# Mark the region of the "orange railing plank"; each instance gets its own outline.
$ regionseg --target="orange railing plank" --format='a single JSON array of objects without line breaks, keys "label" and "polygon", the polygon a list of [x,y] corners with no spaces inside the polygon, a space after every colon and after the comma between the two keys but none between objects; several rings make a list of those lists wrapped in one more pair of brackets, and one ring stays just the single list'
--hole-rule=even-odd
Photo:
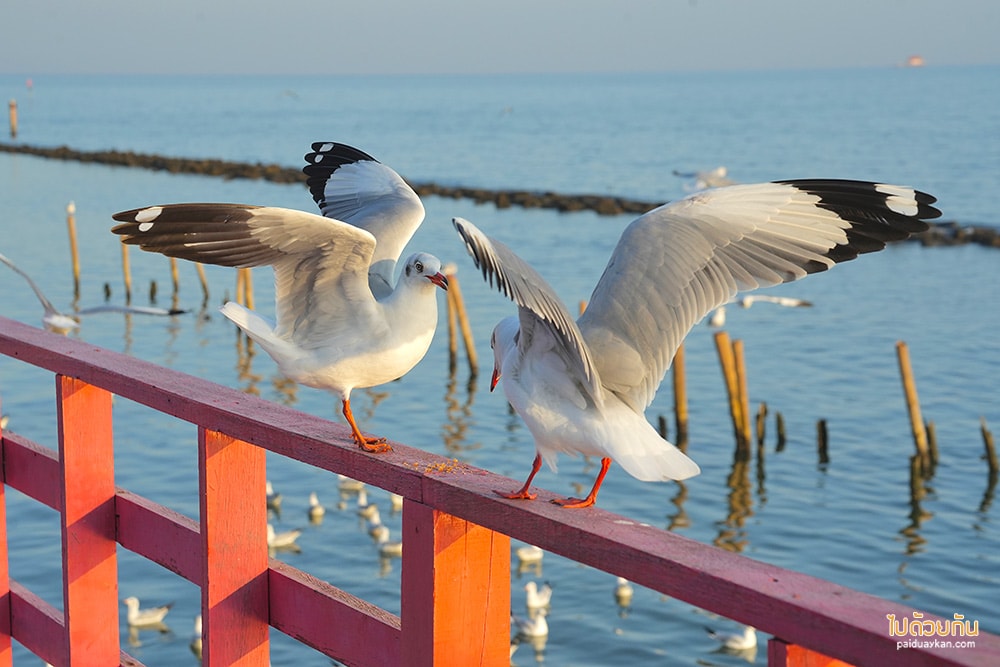
[{"label": "orange railing plank", "polygon": [[272,559],[269,572],[269,591],[271,624],[286,634],[345,664],[358,665],[400,665],[400,621],[398,617],[277,560]]},{"label": "orange railing plank", "polygon": [[[767,645],[769,667],[853,667],[850,664],[824,655],[797,645],[789,644],[779,639],[772,638]],[[913,664],[908,661],[909,656],[905,653],[900,653],[900,661],[906,664]]]},{"label": "orange railing plank", "polygon": [[108,625],[118,627],[117,568],[114,501],[115,497],[111,408],[112,398],[110,392],[79,380],[60,375],[57,379],[59,438],[59,454],[63,471],[62,513],[63,593],[65,628],[68,638],[69,659],[70,665],[111,664],[119,659],[120,649],[117,635],[106,632]]},{"label": "orange railing plank", "polygon": [[55,450],[32,442],[17,434],[8,431],[3,434],[4,456],[3,462],[5,483],[54,510],[59,511],[62,474],[58,454]]},{"label": "orange railing plank", "polygon": [[265,450],[215,431],[199,427],[200,503],[203,569],[204,578],[201,582],[204,638],[202,663],[208,667],[224,665],[241,665],[265,667],[269,664],[267,578],[268,560],[266,527]]},{"label": "orange railing plank", "polygon": [[201,538],[198,522],[159,504],[123,489],[117,489],[116,510],[118,518],[118,542],[127,549],[173,572],[199,586],[203,580],[203,560],[201,556]]},{"label": "orange railing plank", "polygon": [[16,580],[12,580],[10,586],[11,624],[13,636],[30,651],[50,664],[66,664],[67,654],[63,623],[63,614],[58,610],[20,584]]},{"label": "orange railing plank", "polygon": [[403,510],[403,533],[404,555],[401,576],[401,620],[403,631],[403,664],[412,667],[455,665],[499,665],[509,660],[510,610],[510,542],[508,537],[417,502],[405,499]]}]

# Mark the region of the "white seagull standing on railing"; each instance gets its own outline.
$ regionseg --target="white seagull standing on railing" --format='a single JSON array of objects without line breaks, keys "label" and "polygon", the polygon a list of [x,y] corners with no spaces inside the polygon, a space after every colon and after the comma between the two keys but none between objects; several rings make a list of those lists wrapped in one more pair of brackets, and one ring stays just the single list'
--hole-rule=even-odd
[{"label": "white seagull standing on railing", "polygon": [[424,208],[418,196],[397,173],[360,150],[342,144],[317,142],[305,157],[308,186],[323,215],[276,207],[212,203],[188,203],[146,207],[114,214],[119,224],[112,229],[123,241],[149,251],[203,263],[235,267],[272,266],[275,276],[276,324],[231,301],[221,311],[273,358],[283,374],[296,382],[337,393],[357,446],[375,453],[390,449],[383,438],[366,437],[358,428],[350,407],[350,391],[394,381],[414,367],[428,350],[438,321],[435,287],[448,288],[438,258],[423,252],[407,257],[401,275],[393,288],[393,273],[400,254],[424,218]]},{"label": "white seagull standing on railing", "polygon": [[567,507],[591,506],[613,459],[640,481],[680,480],[698,474],[700,468],[675,446],[663,440],[644,416],[682,340],[701,318],[742,291],[792,281],[868,252],[927,228],[924,220],[940,216],[934,197],[907,187],[843,180],[798,180],[710,189],[652,210],[632,222],[623,233],[584,311],[576,322],[549,284],[513,251],[459,217],[452,220],[484,277],[518,305],[518,315],[501,320],[492,334],[495,363],[492,388],[502,376],[507,400],[523,419],[534,437],[537,452],[528,479],[518,491],[497,493],[510,499],[533,499],[528,489],[544,458],[554,471],[558,453],[601,456],[601,468],[588,497],[553,500]]}]

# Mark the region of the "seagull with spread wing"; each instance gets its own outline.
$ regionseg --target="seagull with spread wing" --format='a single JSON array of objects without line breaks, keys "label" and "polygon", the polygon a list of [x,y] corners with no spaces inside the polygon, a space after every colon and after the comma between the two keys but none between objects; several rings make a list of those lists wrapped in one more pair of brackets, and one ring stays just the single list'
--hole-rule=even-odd
[{"label": "seagull with spread wing", "polygon": [[428,351],[438,321],[435,288],[448,289],[438,258],[422,252],[409,255],[395,284],[392,280],[398,257],[424,218],[424,207],[415,192],[395,171],[354,147],[332,142],[316,142],[305,157],[307,184],[322,215],[278,207],[214,203],[185,203],[144,207],[114,214],[119,224],[112,229],[127,244],[138,245],[144,250],[203,263],[235,267],[272,266],[275,275],[276,323],[232,301],[224,305],[221,311],[274,359],[283,374],[296,382],[337,393],[357,446],[375,452],[391,449],[384,439],[365,436],[356,424],[349,402],[352,389],[375,386],[403,377]]},{"label": "seagull with spread wing", "polygon": [[534,499],[529,487],[544,459],[554,470],[558,453],[600,456],[602,466],[588,497],[553,500],[566,507],[592,506],[612,460],[617,462],[631,475],[643,481],[681,480],[700,473],[698,465],[657,433],[644,416],[682,340],[701,318],[742,291],[796,280],[928,228],[924,220],[940,216],[934,197],[908,187],[844,180],[797,180],[749,185],[735,185],[703,191],[652,210],[633,221],[623,233],[582,315],[575,321],[549,284],[513,251],[461,218],[452,220],[484,278],[517,304],[518,314],[502,320],[494,329],[491,342],[496,360],[491,388],[502,378],[507,399],[529,427],[537,450],[528,479],[518,491],[498,494],[511,499]]}]

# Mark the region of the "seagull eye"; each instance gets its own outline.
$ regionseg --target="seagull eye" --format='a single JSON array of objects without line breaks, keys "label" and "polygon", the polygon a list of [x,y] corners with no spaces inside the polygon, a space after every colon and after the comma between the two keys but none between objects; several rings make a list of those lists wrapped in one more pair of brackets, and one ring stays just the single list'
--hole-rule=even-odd
[{"label": "seagull eye", "polygon": [[416,261],[414,267],[418,273],[423,273],[424,269],[424,267],[422,263],[418,261]]}]

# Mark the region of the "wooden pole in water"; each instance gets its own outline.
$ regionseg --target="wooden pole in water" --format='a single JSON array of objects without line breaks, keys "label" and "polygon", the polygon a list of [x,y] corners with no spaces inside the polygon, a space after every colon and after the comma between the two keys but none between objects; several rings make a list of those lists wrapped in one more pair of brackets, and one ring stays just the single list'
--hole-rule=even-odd
[{"label": "wooden pole in water", "polygon": [[766,419],[768,412],[767,403],[762,402],[759,407],[756,419],[756,436],[758,445],[761,447],[764,443],[766,431]]},{"label": "wooden pole in water", "polygon": [[245,306],[245,289],[246,277],[243,269],[237,269],[236,276],[235,302]]},{"label": "wooden pole in water", "polygon": [[930,460],[927,441],[927,435],[922,417],[914,379],[911,368],[909,351],[905,342],[899,340],[896,345],[898,360],[902,378],[904,393],[908,408],[911,425],[911,429],[918,455],[922,458],[922,468],[925,472],[930,469]]},{"label": "wooden pole in water", "polygon": [[817,423],[817,445],[819,461],[820,464],[825,465],[829,463],[828,446],[828,433],[826,420],[820,419]]},{"label": "wooden pole in water", "polygon": [[209,301],[209,289],[205,271],[203,264],[197,262],[195,265],[203,293],[203,306]]},{"label": "wooden pole in water", "polygon": [[733,343],[733,350],[735,367],[738,382],[740,405],[740,414],[742,421],[742,440],[748,448],[751,441],[751,424],[748,391],[748,385],[744,351],[744,345],[742,340],[735,340]]},{"label": "wooden pole in water", "polygon": [[469,365],[471,375],[474,376],[478,374],[478,361],[471,329],[458,280],[456,275],[453,272],[449,277],[449,282],[448,293],[454,300],[458,322],[466,351],[467,360]]},{"label": "wooden pole in water", "polygon": [[914,504],[918,503],[925,495],[925,490],[923,482],[924,477],[923,464],[919,453],[910,457],[910,482],[911,502]]},{"label": "wooden pole in water", "polygon": [[[446,294],[447,323],[448,335],[449,363],[449,372],[453,374],[457,367],[457,351],[458,347],[457,340],[457,317],[453,294],[450,289]],[[452,277],[449,273],[448,278],[450,283]]]},{"label": "wooden pole in water", "polygon": [[128,245],[121,243],[122,259],[123,277],[125,289],[126,304],[129,304],[131,300],[131,289],[132,285],[128,249]]},{"label": "wooden pole in water", "polygon": [[939,453],[936,438],[936,428],[933,421],[928,421],[925,425],[925,431],[927,436],[929,460],[930,464],[930,474],[932,475],[939,461]]},{"label": "wooden pole in water", "polygon": [[79,299],[80,285],[80,267],[76,229],[75,212],[75,203],[71,200],[66,207],[67,219],[67,225],[69,237],[71,255],[74,286],[74,295],[75,299]]},{"label": "wooden pole in water", "polygon": [[781,412],[776,412],[776,425],[777,437],[776,452],[780,452],[784,450],[786,443],[786,432],[784,419]]},{"label": "wooden pole in water", "polygon": [[981,431],[984,442],[985,450],[985,457],[987,461],[989,470],[991,476],[995,476],[1000,470],[1000,466],[994,444],[993,436],[986,423],[985,417],[981,417]]},{"label": "wooden pole in water", "polygon": [[16,139],[18,131],[18,124],[17,103],[16,99],[11,99],[9,102],[9,112],[10,136],[12,139]]},{"label": "wooden pole in water", "polygon": [[716,333],[714,337],[728,395],[730,411],[738,451],[746,451],[746,443],[742,441],[744,431],[743,430],[742,405],[739,388],[739,381],[736,369],[732,345],[727,332],[721,331]]},{"label": "wooden pole in water", "polygon": [[248,309],[252,310],[255,308],[255,304],[252,273],[251,268],[247,267],[248,268],[239,269],[245,274],[244,283],[244,292],[245,304]]},{"label": "wooden pole in water", "polygon": [[688,437],[688,405],[686,391],[686,382],[684,358],[684,347],[683,342],[677,349],[672,363],[673,371],[674,404],[677,439],[676,445],[682,450],[686,452]]},{"label": "wooden pole in water", "polygon": [[169,257],[172,285],[173,288],[172,295],[175,300],[179,292],[179,275],[177,261],[175,257]]}]

